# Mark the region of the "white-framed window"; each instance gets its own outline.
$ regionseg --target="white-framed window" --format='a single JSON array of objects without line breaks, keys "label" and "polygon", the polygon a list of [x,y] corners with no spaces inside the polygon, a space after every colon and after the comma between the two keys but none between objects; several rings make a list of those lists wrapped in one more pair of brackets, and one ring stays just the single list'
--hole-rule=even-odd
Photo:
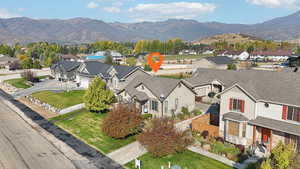
[{"label": "white-framed window", "polygon": [[299,122],[300,120],[300,109],[296,107],[288,106],[287,107],[287,120],[289,120]]},{"label": "white-framed window", "polygon": [[158,102],[154,100],[152,100],[151,103],[151,110],[158,111]]}]

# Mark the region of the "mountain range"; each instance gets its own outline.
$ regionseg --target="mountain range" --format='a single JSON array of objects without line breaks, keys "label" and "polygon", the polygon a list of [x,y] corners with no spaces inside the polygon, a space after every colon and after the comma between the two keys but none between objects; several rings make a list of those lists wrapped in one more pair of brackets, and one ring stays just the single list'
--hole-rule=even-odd
[{"label": "mountain range", "polygon": [[194,20],[174,19],[170,19],[165,21],[155,22],[125,23],[116,22],[112,23],[109,23],[98,20],[86,18],[76,18],[63,20],[61,19],[34,19],[23,17],[4,19],[0,19],[0,42],[12,44],[17,42],[24,43],[43,41],[63,43],[86,43],[103,40],[124,41],[135,41],[143,39],[156,39],[165,40],[177,37],[189,41],[195,41],[207,37],[227,33],[240,33],[270,40],[277,40],[284,41],[298,39],[300,38],[300,11],[284,17],[277,18],[261,23],[249,25],[245,24],[229,24],[217,22],[199,22]]}]

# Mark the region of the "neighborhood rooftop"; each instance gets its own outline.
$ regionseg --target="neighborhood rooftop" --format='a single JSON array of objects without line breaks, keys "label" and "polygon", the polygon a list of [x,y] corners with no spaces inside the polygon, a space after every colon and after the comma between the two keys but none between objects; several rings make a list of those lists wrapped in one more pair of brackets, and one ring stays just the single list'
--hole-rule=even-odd
[{"label": "neighborhood rooftop", "polygon": [[229,88],[235,84],[237,84],[257,100],[262,100],[283,103],[291,105],[300,105],[300,73],[289,72],[283,71],[285,72],[262,71],[248,70],[233,71],[227,70],[203,69],[197,69],[194,76],[191,78],[185,79],[185,82],[192,87],[194,87],[212,83],[214,80],[221,82],[225,86],[225,90]]},{"label": "neighborhood rooftop", "polygon": [[234,63],[232,62],[234,61],[230,58],[226,56],[216,56],[212,57],[207,57],[206,59],[218,65],[225,65]]}]

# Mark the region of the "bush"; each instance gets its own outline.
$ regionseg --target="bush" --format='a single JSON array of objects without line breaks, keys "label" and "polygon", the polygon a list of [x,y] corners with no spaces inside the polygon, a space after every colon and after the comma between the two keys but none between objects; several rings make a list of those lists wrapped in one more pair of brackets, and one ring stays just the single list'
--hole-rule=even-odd
[{"label": "bush", "polygon": [[183,113],[179,113],[178,115],[177,113],[177,118],[181,120],[184,120],[185,119],[185,115]]},{"label": "bush", "polygon": [[35,73],[29,70],[25,70],[25,71],[21,73],[21,77],[28,81],[35,83],[33,82],[39,82],[39,78],[36,77]]},{"label": "bush", "polygon": [[137,139],[152,155],[156,157],[160,157],[181,152],[183,152],[186,148],[188,146],[193,143],[193,138],[185,131],[186,132],[179,131],[175,128],[174,123],[174,121],[168,118],[154,118],[144,130],[137,138]]},{"label": "bush", "polygon": [[237,147],[241,153],[244,153],[245,151],[245,146],[243,145],[236,145],[236,149]]},{"label": "bush", "polygon": [[140,127],[142,122],[142,117],[140,114],[139,110],[133,105],[118,105],[118,106],[114,108],[111,112],[109,112],[107,116],[104,120],[102,126],[102,132],[111,137],[119,139],[120,138],[124,138],[130,135],[136,134],[140,131]]},{"label": "bush", "polygon": [[189,111],[187,107],[183,107],[182,106],[181,111],[185,116],[189,116],[190,115]]},{"label": "bush", "polygon": [[152,119],[152,114],[143,114],[142,116],[143,120],[147,120]]},{"label": "bush", "polygon": [[32,68],[37,69],[41,69],[42,67],[39,60],[35,60],[33,63]]},{"label": "bush", "polygon": [[248,169],[259,169],[261,164],[261,163],[259,160],[258,162],[247,164],[249,165],[245,168]]},{"label": "bush", "polygon": [[208,92],[208,97],[212,98],[217,94],[214,92],[210,92],[209,94]]},{"label": "bush", "polygon": [[210,133],[206,130],[202,132],[201,135],[204,139],[208,139],[209,134]]},{"label": "bush", "polygon": [[198,109],[193,109],[195,110],[191,111],[192,114],[196,116],[199,115],[203,114],[202,113],[202,111]]},{"label": "bush", "polygon": [[217,136],[216,141],[224,143],[224,138],[222,137],[218,137]]},{"label": "bush", "polygon": [[147,64],[144,65],[144,70],[147,71],[152,71],[151,67]]}]

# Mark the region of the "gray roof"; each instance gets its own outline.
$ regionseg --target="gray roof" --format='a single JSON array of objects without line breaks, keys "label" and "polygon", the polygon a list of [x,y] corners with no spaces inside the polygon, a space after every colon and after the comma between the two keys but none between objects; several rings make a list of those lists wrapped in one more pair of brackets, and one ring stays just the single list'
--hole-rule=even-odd
[{"label": "gray roof", "polygon": [[134,70],[138,68],[137,67],[133,67],[120,65],[114,65],[113,68],[115,69],[117,73],[117,77],[120,79],[121,79],[127,75]]},{"label": "gray roof", "polygon": [[138,100],[141,101],[145,101],[149,99],[149,98],[146,93],[142,92],[137,92],[135,95]]},{"label": "gray roof", "polygon": [[226,56],[215,56],[211,57],[207,57],[206,59],[209,61],[214,63],[218,65],[226,65],[234,63],[232,62],[234,61],[230,58]]},{"label": "gray roof", "polygon": [[81,63],[80,62],[72,61],[67,61],[63,60],[51,66],[51,69],[55,69],[58,68],[64,71],[69,72],[76,69],[80,66]]},{"label": "gray roof", "polygon": [[259,116],[256,119],[252,120],[251,119],[248,123],[252,125],[258,126],[270,129],[287,133],[294,135],[300,136],[300,126],[299,124],[277,120],[272,119]]},{"label": "gray roof", "polygon": [[185,79],[189,86],[194,87],[209,84],[214,80],[217,80],[224,84],[225,88],[229,88],[236,84],[237,84],[247,91],[253,97],[258,100],[262,100],[280,103],[294,105],[300,105],[300,73],[288,72],[263,71],[253,70],[242,70],[236,71],[226,70],[204,69],[197,69],[197,70],[192,78]]},{"label": "gray roof", "polygon": [[148,88],[157,98],[161,100],[160,97],[160,96],[164,95],[163,96],[167,97],[178,84],[179,82],[180,84],[180,80],[167,78],[158,77],[154,77],[149,75],[141,75],[143,76],[138,76],[133,80],[122,90],[121,91],[125,90],[127,92],[132,96],[136,96],[138,92],[135,88],[139,85],[142,84]]},{"label": "gray roof", "polygon": [[250,120],[241,113],[230,112],[223,115],[224,120],[225,119],[237,121],[246,121]]}]

